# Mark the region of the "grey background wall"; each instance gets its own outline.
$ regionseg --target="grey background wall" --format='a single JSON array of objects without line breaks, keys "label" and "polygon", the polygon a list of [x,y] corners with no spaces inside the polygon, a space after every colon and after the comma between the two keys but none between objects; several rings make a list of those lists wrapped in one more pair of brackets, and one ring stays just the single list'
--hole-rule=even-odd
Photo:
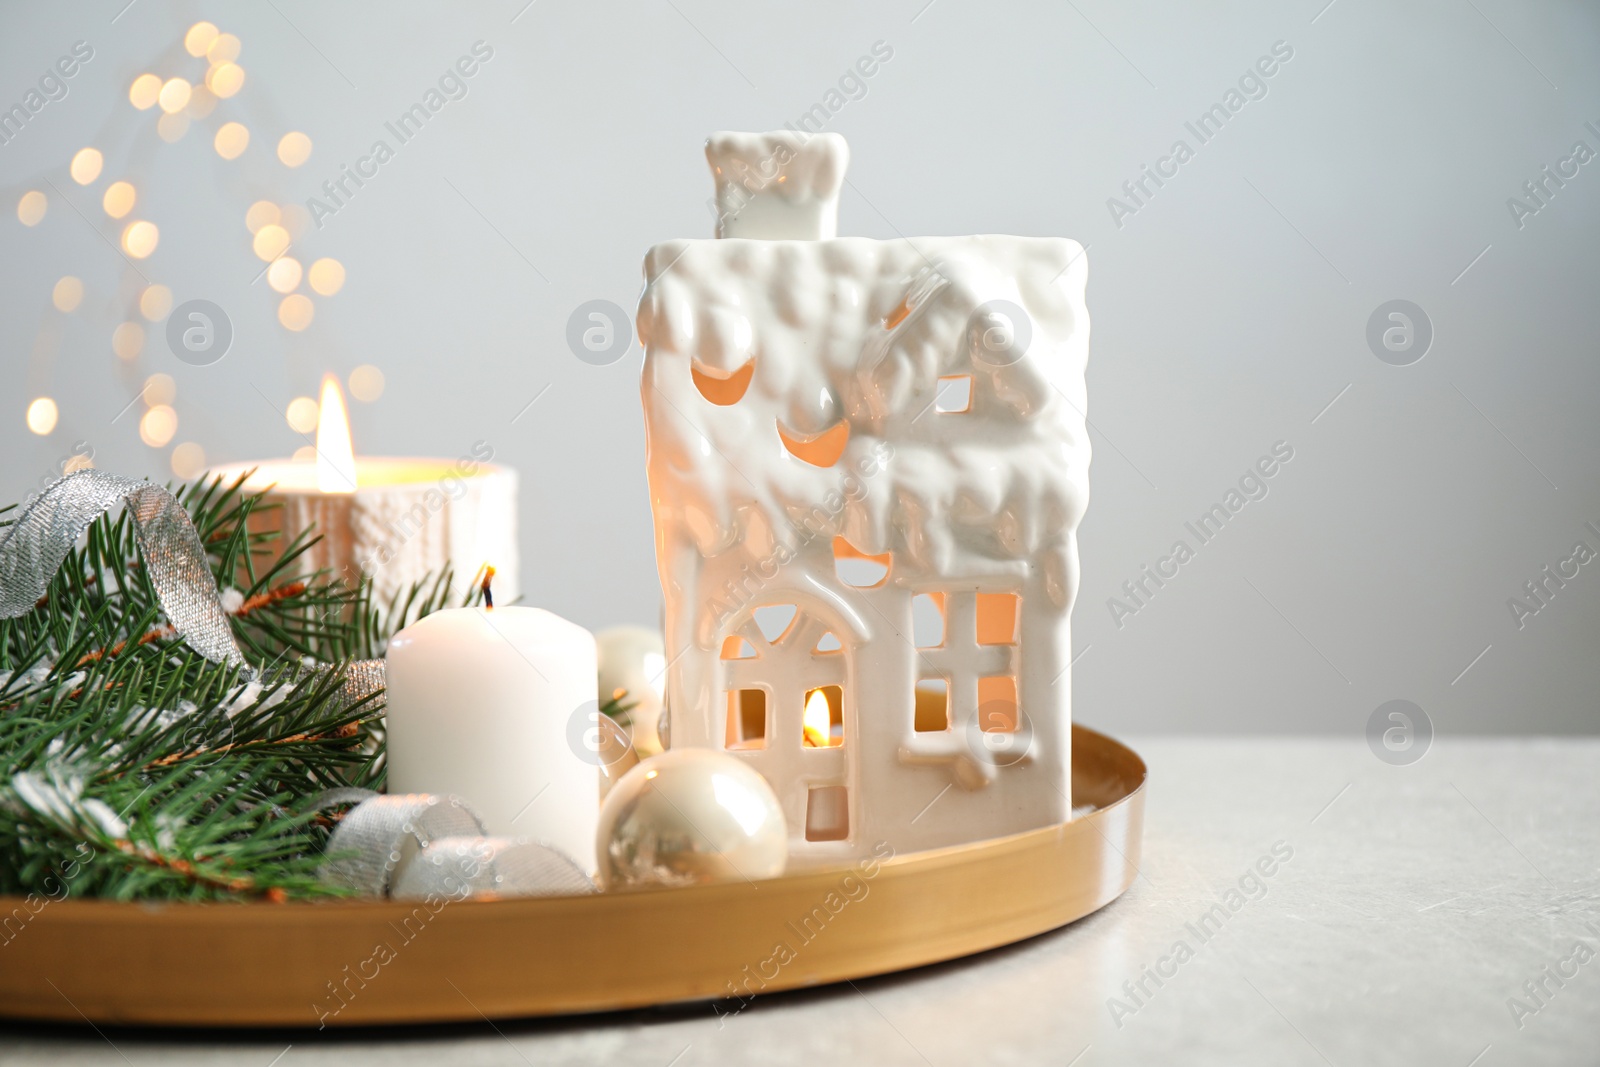
[{"label": "grey background wall", "polygon": [[[1075,622],[1075,715],[1105,729],[1361,733],[1374,707],[1395,697],[1416,701],[1439,731],[1592,731],[1600,726],[1600,564],[1580,565],[1533,615],[1507,603],[1584,544],[1600,552],[1596,235],[1599,231],[1600,26],[1594,5],[1477,0],[1173,4],[904,2],[755,5],[687,0],[466,4],[112,3],[7,6],[0,15],[0,106],[11,107],[79,40],[95,55],[0,151],[0,446],[0,497],[20,499],[82,440],[104,468],[168,478],[168,451],[145,447],[125,409],[148,373],[175,377],[180,432],[218,462],[289,454],[300,443],[278,411],[331,371],[374,362],[389,379],[383,398],[352,412],[360,451],[457,456],[481,438],[523,473],[522,544],[527,599],[590,626],[654,620],[658,609],[637,397],[638,347],[610,367],[579,362],[563,339],[571,311],[592,298],[634,307],[643,251],[656,240],[709,234],[709,180],[699,145],[709,130],[777,128],[820,104],[854,149],[840,232],[871,236],[988,232],[1073,236],[1089,246],[1094,499],[1082,531],[1083,585]],[[337,256],[350,279],[303,334],[282,330],[242,220],[252,200],[306,203],[481,40],[494,55],[344,206],[296,239],[303,258]],[[224,306],[238,333],[231,353],[213,367],[186,366],[153,339],[133,366],[114,358],[109,339],[144,283],[118,253],[98,195],[117,176],[132,179],[162,242],[141,268],[182,300],[200,296]],[[173,145],[156,138],[156,113],[133,110],[126,89],[140,72],[201,74],[179,40],[201,17],[242,38],[246,88]],[[1422,358],[1403,366],[1380,360],[1368,340],[1368,319],[1395,298],[1422,308],[1433,337]],[[1280,441],[1294,454],[1207,544],[1186,529]],[[1122,590],[1182,539],[1195,555],[1136,602]],[[106,153],[106,176],[86,190],[66,177],[71,153],[88,144]],[[211,150],[212,132],[229,118],[251,127],[251,147],[231,164]],[[47,438],[26,430],[24,408],[45,393],[59,401],[61,422]],[[311,135],[312,158],[291,171],[271,151],[289,129]],[[67,273],[83,278],[87,296],[72,315],[51,307],[52,285]],[[29,188],[51,197],[44,222],[25,229],[13,209]],[[1187,127],[1218,102],[1238,109],[1205,141]],[[893,52],[869,79],[840,80],[879,41]]]}]

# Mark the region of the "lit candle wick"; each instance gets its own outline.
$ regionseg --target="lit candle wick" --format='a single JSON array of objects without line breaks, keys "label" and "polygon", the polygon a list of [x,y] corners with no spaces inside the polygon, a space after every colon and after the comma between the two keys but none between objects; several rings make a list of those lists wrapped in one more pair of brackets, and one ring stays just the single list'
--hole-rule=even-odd
[{"label": "lit candle wick", "polygon": [[483,595],[486,610],[493,610],[494,606],[491,583],[496,570],[493,566],[485,564],[483,570],[483,576],[480,587]]}]

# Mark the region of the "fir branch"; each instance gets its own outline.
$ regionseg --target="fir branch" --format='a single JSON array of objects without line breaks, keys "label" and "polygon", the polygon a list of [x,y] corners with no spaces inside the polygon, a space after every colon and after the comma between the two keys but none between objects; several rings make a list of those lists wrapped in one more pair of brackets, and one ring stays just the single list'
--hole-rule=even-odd
[{"label": "fir branch", "polygon": [[[347,663],[382,655],[389,635],[449,602],[450,576],[442,573],[379,605],[367,580],[351,585],[323,573],[305,576],[301,559],[317,536],[302,530],[275,556],[272,535],[250,531],[256,508],[276,506],[243,491],[243,477],[229,482],[215,479],[181,488],[177,495],[195,524],[219,589],[232,590],[230,624],[255,673],[209,662],[185,645],[164,618],[126,511],[96,520],[65,560],[33,612],[0,622],[0,893],[28,893],[63,884],[75,895],[133,899],[283,899],[330,894],[315,874],[333,821],[312,808],[312,800],[330,787],[382,788],[381,693],[352,706],[341,693]],[[0,510],[0,535],[15,520],[10,508]]]}]

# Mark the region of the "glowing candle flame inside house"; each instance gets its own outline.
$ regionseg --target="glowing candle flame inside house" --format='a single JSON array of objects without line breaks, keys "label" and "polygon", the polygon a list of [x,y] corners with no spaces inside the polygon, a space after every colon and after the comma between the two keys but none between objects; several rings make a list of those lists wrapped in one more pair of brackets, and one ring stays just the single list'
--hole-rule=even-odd
[{"label": "glowing candle flame inside house", "polygon": [[337,377],[330,373],[324,376],[321,389],[316,447],[317,489],[324,493],[353,493],[357,487],[356,466],[348,418],[342,392]]},{"label": "glowing candle flame inside house", "polygon": [[835,744],[831,729],[831,712],[828,697],[821,688],[810,690],[804,707],[803,720],[803,747],[830,747]]}]

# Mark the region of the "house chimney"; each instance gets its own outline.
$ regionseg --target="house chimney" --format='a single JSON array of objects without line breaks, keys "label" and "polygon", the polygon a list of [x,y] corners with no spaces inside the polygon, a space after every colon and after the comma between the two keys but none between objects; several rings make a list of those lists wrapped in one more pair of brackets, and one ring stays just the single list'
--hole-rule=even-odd
[{"label": "house chimney", "polygon": [[780,240],[823,240],[837,237],[838,196],[850,155],[844,137],[834,133],[807,134],[793,131],[777,131],[765,133],[718,132],[707,139],[706,154],[715,182],[716,237]]}]

